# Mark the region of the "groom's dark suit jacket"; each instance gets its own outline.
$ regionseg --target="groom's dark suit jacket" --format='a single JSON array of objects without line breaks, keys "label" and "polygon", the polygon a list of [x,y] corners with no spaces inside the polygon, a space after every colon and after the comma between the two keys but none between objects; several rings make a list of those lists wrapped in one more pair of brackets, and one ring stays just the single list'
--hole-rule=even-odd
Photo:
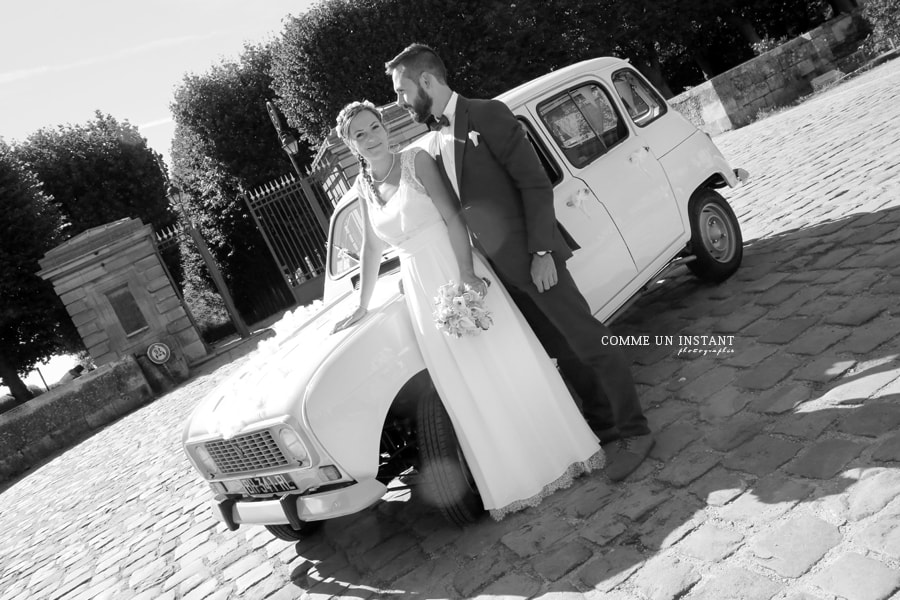
[{"label": "groom's dark suit jacket", "polygon": [[[459,183],[461,205],[466,223],[540,340],[551,355],[558,358],[560,367],[577,389],[583,401],[583,411],[590,426],[598,431],[616,427],[622,436],[640,435],[650,432],[639,403],[627,360],[618,347],[601,344],[602,337],[611,332],[592,316],[589,306],[564,264],[573,253],[562,231],[555,218],[552,185],[522,127],[507,106],[497,100],[474,100],[458,97],[454,125],[456,178]],[[532,252],[551,250],[557,267],[558,284],[540,294],[530,276]]]},{"label": "groom's dark suit jacket", "polygon": [[533,251],[550,250],[558,261],[564,261],[573,254],[559,230],[554,214],[552,185],[522,127],[506,105],[496,100],[473,100],[458,96],[454,125],[456,178],[460,186],[460,199],[466,221],[482,251],[487,255],[502,278],[521,287],[532,286],[530,271]]}]

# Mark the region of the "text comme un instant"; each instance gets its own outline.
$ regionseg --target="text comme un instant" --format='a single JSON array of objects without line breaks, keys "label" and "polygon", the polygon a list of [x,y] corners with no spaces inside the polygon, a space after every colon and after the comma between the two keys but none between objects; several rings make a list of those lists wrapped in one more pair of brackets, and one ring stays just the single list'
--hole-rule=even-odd
[{"label": "text comme un instant", "polygon": [[601,343],[605,345],[616,346],[648,346],[652,345],[705,346],[733,346],[735,335],[679,335],[675,336],[669,335],[630,335],[628,336],[602,336]]}]

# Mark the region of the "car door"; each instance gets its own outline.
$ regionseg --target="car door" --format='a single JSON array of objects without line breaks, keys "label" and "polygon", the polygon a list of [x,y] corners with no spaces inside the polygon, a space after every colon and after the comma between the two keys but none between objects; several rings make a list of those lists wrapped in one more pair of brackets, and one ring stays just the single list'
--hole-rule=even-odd
[{"label": "car door", "polygon": [[557,219],[565,232],[577,246],[567,265],[577,285],[587,299],[593,313],[603,320],[619,306],[613,304],[620,292],[631,284],[637,274],[637,270],[627,248],[608,211],[584,182],[572,176],[547,149],[549,140],[538,135],[533,123],[528,115],[518,114],[519,119],[529,140],[533,145],[554,187],[554,206]]},{"label": "car door", "polygon": [[696,127],[692,124],[677,111],[670,109],[662,97],[637,71],[629,67],[614,71],[611,77],[616,94],[629,119],[642,139],[646,142],[653,154],[662,161],[664,156],[680,145],[697,131]]},{"label": "car door", "polygon": [[638,273],[651,267],[655,269],[671,257],[672,250],[682,237],[684,225],[677,209],[675,198],[663,169],[649,145],[623,115],[610,90],[599,78],[586,79],[581,82],[534,100],[527,105],[542,129],[552,140],[552,150],[576,182],[574,188],[590,190],[611,217],[627,248]]}]

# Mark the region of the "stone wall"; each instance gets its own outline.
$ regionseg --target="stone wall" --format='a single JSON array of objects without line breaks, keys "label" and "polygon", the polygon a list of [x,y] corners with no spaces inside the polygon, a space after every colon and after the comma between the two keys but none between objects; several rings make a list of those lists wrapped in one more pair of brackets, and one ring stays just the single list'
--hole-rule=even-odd
[{"label": "stone wall", "polygon": [[143,356],[153,342],[162,342],[171,349],[171,359],[166,366],[176,380],[183,380],[188,376],[189,365],[206,357],[207,349],[169,278],[154,242],[152,226],[144,225],[139,219],[123,219],[85,231],[51,250],[39,261],[42,268],[38,275],[52,283],[68,312],[94,362],[99,365],[119,360],[128,355]]},{"label": "stone wall", "polygon": [[135,359],[130,357],[102,366],[81,377],[54,389],[0,415],[0,482],[22,473],[50,456],[79,442],[98,429],[150,401],[153,397],[150,387]]},{"label": "stone wall", "polygon": [[850,15],[843,15],[770,51],[713,78],[669,100],[670,104],[700,128],[712,135],[745,125],[755,120],[760,112],[788,104],[813,92],[817,81],[832,80],[861,66],[866,57],[858,48],[869,30],[864,19],[857,13]]}]

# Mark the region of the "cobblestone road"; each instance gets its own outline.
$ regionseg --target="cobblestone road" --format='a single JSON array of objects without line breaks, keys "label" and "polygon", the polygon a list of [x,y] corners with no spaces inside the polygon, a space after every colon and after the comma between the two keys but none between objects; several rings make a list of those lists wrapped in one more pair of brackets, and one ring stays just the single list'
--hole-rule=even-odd
[{"label": "cobblestone road", "polygon": [[[192,474],[180,448],[180,425],[203,393],[248,358],[206,369],[188,384],[114,424],[15,483],[0,495],[0,600],[84,599],[439,598],[445,597],[642,600],[697,599],[871,600],[900,599],[900,360],[900,308],[900,102],[900,61],[894,61],[790,109],[715,140],[734,164],[752,172],[749,186],[727,193],[742,222],[747,242],[743,268],[723,286],[701,285],[684,272],[671,277],[640,302],[614,328],[617,333],[652,336],[650,346],[632,348],[636,376],[659,442],[650,460],[625,482],[613,486],[600,475],[582,479],[541,506],[498,523],[485,521],[460,531],[450,525],[402,494],[355,516],[328,522],[320,533],[297,545],[275,540],[264,529],[247,527],[231,533],[211,518],[206,487]],[[678,335],[734,336],[721,353],[701,354],[678,342]]]}]

